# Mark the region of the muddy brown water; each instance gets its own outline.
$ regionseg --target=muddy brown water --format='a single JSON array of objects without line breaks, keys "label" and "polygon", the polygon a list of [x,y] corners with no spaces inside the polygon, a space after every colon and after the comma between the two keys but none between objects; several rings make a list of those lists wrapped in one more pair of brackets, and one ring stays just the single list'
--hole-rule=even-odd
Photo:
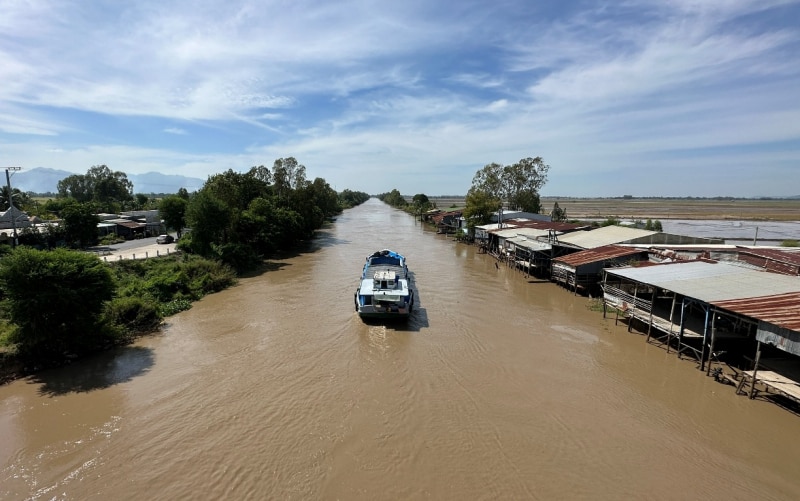
[{"label": "muddy brown water", "polygon": [[[233,289],[208,297],[171,319],[162,332],[119,351],[0,387],[0,499],[507,499],[800,499],[800,418],[771,403],[734,395],[734,389],[704,376],[692,362],[680,359],[587,308],[587,299],[496,265],[493,259],[427,230],[407,215],[373,200],[346,212],[304,254],[276,262],[276,270],[244,280]],[[366,325],[354,314],[352,297],[365,255],[385,247],[406,254],[418,288],[418,307],[408,325]]]}]

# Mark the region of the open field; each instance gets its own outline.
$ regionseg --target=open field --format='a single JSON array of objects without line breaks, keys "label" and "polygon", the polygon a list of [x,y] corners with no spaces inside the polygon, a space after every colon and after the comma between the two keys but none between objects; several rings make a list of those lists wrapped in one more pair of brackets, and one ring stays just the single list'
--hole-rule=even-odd
[{"label": "open field", "polygon": [[[544,211],[549,212],[557,201],[562,210],[566,208],[568,219],[616,217],[622,219],[702,219],[725,220],[782,221],[800,221],[800,199],[666,199],[632,198],[628,199],[618,198],[564,198],[542,197],[542,204]],[[452,207],[464,207],[464,197],[430,197],[431,201],[435,202],[440,209],[446,210]]]}]

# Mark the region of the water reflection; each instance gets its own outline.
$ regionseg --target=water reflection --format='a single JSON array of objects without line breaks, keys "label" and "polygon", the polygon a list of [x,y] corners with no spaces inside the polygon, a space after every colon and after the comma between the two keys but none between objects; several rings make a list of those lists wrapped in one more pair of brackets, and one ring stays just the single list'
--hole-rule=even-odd
[{"label": "water reflection", "polygon": [[141,347],[123,347],[83,361],[79,364],[64,367],[43,372],[31,377],[30,382],[41,385],[39,393],[46,396],[57,396],[72,393],[88,392],[109,387],[121,383],[129,381],[148,372],[154,363],[154,356],[151,348]]}]

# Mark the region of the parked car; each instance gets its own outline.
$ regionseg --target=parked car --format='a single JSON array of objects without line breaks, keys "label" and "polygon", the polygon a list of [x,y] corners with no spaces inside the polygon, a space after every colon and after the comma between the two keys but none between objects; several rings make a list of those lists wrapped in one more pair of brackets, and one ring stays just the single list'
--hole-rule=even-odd
[{"label": "parked car", "polygon": [[164,235],[159,235],[156,239],[156,243],[159,244],[166,244],[173,243],[175,238],[167,234],[162,234]]}]

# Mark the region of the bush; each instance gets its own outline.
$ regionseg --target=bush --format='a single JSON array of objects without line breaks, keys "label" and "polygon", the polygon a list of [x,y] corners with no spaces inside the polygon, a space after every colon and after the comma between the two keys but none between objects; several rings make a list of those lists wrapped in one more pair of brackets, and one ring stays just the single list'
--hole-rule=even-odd
[{"label": "bush", "polygon": [[68,354],[76,354],[94,350],[107,344],[108,336],[114,337],[114,333],[107,330],[99,318],[105,302],[112,298],[115,286],[113,277],[108,267],[93,255],[81,252],[58,249],[51,251],[40,251],[20,246],[0,262],[0,278],[7,303],[9,320],[18,327],[12,337],[22,353],[43,356],[49,359],[56,359]]},{"label": "bush", "polygon": [[155,302],[139,297],[118,297],[107,303],[104,314],[107,321],[123,330],[130,335],[152,331],[159,325],[161,318],[158,306]]},{"label": "bush", "polygon": [[222,262],[228,265],[239,272],[242,272],[254,269],[260,265],[263,261],[262,257],[258,255],[254,249],[247,244],[223,244],[216,249]]},{"label": "bush", "polygon": [[162,317],[166,317],[171,316],[180,312],[190,309],[192,305],[191,301],[187,299],[176,299],[165,303],[161,304],[159,310]]},{"label": "bush", "polygon": [[[210,293],[220,291],[236,283],[236,275],[231,268],[219,262],[210,260],[194,255],[183,254],[179,257],[167,257],[144,260],[127,260],[111,263],[119,284],[117,297],[139,297],[149,299],[162,304],[177,300],[197,300]],[[188,308],[180,307],[179,311]]]}]

